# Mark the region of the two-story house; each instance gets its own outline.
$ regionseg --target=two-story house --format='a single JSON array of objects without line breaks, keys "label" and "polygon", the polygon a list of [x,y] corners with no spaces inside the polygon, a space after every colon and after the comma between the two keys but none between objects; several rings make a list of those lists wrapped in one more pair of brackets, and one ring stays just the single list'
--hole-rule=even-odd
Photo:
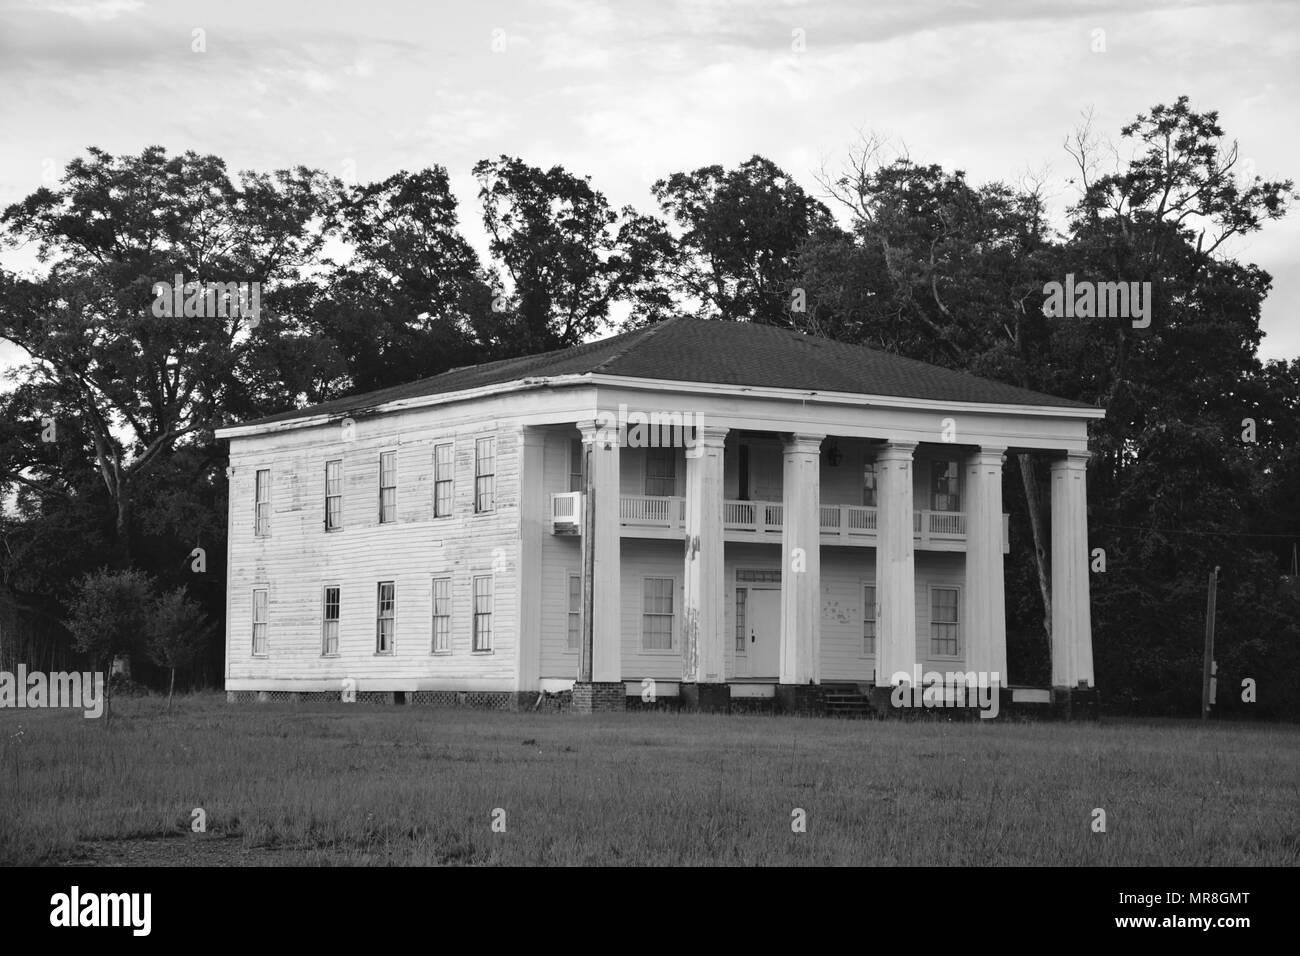
[{"label": "two-story house", "polygon": [[1004,563],[1009,532],[1002,500],[1006,456],[1026,452],[1050,458],[1053,685],[1060,693],[1093,686],[1085,487],[1087,423],[1103,410],[883,353],[765,326],[679,318],[572,349],[460,369],[413,383],[224,428],[217,435],[230,441],[229,582],[225,677],[230,692],[400,694],[407,700],[463,699],[494,706],[531,705],[542,690],[576,689],[584,706],[619,706],[652,678],[656,694],[713,707],[747,696],[798,700],[802,689],[835,682],[887,688],[920,669],[975,671],[1006,687],[1013,682],[1006,658]]}]

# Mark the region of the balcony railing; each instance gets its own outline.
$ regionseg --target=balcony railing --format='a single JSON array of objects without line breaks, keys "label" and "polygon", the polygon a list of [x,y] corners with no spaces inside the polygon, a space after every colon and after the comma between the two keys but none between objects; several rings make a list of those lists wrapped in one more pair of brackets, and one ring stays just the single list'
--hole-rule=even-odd
[{"label": "balcony railing", "polygon": [[[661,529],[670,533],[684,532],[686,504],[684,497],[638,496],[620,496],[620,524],[627,529]],[[782,502],[726,500],[723,505],[723,531],[730,540],[779,536],[783,521]],[[864,544],[878,534],[878,510],[874,507],[831,504],[820,506],[820,532],[823,540],[838,538],[847,543]],[[964,512],[918,510],[913,512],[913,535],[923,546],[932,541],[961,541],[967,537],[967,518]],[[556,534],[573,534],[581,528],[583,494],[575,493],[552,494],[552,526]],[[1009,539],[1009,515],[1002,515],[1003,550],[1007,550]]]}]

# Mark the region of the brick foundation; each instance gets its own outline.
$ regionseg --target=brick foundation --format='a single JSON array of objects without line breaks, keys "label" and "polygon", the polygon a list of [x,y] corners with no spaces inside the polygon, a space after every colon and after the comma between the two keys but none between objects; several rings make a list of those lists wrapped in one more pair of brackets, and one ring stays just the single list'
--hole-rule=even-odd
[{"label": "brick foundation", "polygon": [[776,709],[778,713],[789,715],[808,716],[822,716],[824,712],[824,692],[820,685],[812,684],[777,684],[776,689]]},{"label": "brick foundation", "polygon": [[1061,687],[1052,689],[1051,713],[1053,718],[1063,720],[1089,720],[1094,721],[1099,719],[1099,703],[1097,688],[1067,688]]},{"label": "brick foundation", "polygon": [[624,683],[620,682],[575,682],[572,692],[572,712],[580,714],[590,714],[598,712],[624,711],[626,706],[626,689]]},{"label": "brick foundation", "polygon": [[729,713],[731,698],[729,685],[718,683],[681,683],[679,691],[682,710],[710,713]]}]

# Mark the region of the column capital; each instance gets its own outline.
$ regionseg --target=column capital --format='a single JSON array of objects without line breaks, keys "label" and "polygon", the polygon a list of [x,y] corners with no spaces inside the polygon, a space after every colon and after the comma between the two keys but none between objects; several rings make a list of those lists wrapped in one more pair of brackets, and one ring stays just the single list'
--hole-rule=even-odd
[{"label": "column capital", "polygon": [[799,432],[795,433],[787,433],[782,436],[784,453],[813,453],[820,454],[821,444],[827,436],[825,434],[806,432]]},{"label": "column capital", "polygon": [[577,420],[576,425],[580,432],[583,444],[591,444],[602,443],[607,447],[619,444],[619,433],[616,419],[607,413],[601,413],[596,418]]},{"label": "column capital", "polygon": [[985,444],[979,446],[967,455],[967,462],[972,465],[985,464],[996,464],[1000,466],[1005,463],[1007,446]]},{"label": "column capital", "polygon": [[876,449],[875,461],[912,461],[918,442],[912,441],[890,440]]},{"label": "column capital", "polygon": [[1063,455],[1051,460],[1050,465],[1052,470],[1083,470],[1093,455],[1090,451],[1068,451]]},{"label": "column capital", "polygon": [[693,436],[690,441],[685,443],[685,457],[697,457],[706,449],[712,449],[721,450],[724,446],[726,437],[730,429],[722,426],[708,425],[696,425],[693,430]]}]

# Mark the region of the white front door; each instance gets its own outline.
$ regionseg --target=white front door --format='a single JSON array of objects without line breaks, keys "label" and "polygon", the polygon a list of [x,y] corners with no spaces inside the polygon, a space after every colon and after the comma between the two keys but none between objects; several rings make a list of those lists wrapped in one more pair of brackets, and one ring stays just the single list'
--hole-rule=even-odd
[{"label": "white front door", "polygon": [[749,588],[746,612],[747,626],[747,653],[749,664],[749,676],[756,678],[776,678],[779,672],[780,606],[780,589],[751,588]]}]

